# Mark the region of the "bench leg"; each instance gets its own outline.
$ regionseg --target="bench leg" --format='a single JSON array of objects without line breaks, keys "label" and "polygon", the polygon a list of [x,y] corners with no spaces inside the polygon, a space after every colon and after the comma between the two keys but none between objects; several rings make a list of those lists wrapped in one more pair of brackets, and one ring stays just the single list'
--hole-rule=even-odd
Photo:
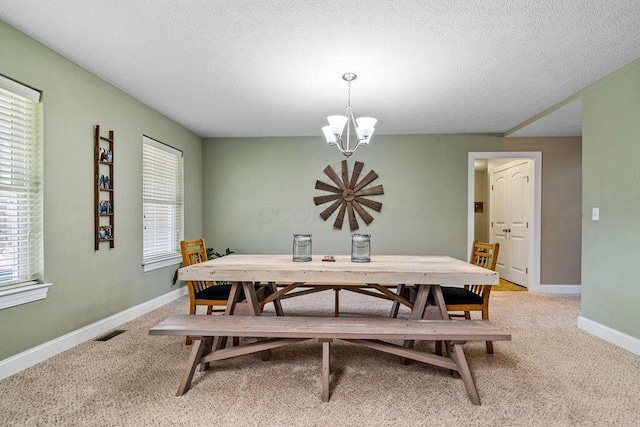
[{"label": "bench leg", "polygon": [[178,390],[175,396],[180,396],[184,394],[190,387],[193,376],[201,358],[205,350],[206,345],[203,339],[197,339],[193,345],[187,363],[187,367],[181,382]]},{"label": "bench leg", "polygon": [[323,355],[322,360],[322,402],[328,402],[330,397],[329,385],[330,373],[330,344],[332,340],[328,339],[329,340],[322,340]]},{"label": "bench leg", "polygon": [[339,317],[339,294],[340,290],[341,289],[337,288],[333,290],[335,294],[334,299],[334,317]]},{"label": "bench leg", "polygon": [[471,402],[475,405],[480,405],[480,399],[478,394],[472,377],[461,344],[450,344],[451,352],[451,356],[456,364],[458,372],[462,379]]}]

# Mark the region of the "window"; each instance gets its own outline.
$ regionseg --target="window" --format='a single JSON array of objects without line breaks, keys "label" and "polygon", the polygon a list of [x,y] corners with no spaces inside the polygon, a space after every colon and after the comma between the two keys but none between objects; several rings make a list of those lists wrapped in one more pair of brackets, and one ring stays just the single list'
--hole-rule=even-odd
[{"label": "window", "polygon": [[[46,297],[46,285],[42,285],[43,275],[42,142],[42,106],[40,102],[41,93],[5,77],[0,75],[0,309]],[[36,295],[30,293],[37,289]]]},{"label": "window", "polygon": [[180,263],[181,259],[180,242],[183,238],[184,233],[183,218],[183,163],[182,152],[150,138],[143,136],[143,261],[144,271],[148,271],[163,267]]}]

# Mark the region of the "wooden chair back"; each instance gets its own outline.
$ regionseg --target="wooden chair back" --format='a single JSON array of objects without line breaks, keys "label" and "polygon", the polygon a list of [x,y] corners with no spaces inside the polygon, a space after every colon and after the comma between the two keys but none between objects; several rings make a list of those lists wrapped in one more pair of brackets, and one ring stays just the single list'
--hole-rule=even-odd
[{"label": "wooden chair back", "polygon": [[[214,285],[213,281],[187,281],[190,300],[190,314],[196,314],[196,306],[206,306],[208,315],[215,311],[225,311],[223,310],[213,310],[213,306],[226,306],[227,302],[227,298],[221,299],[213,299],[203,298],[202,296],[198,297],[198,293]],[[181,241],[181,251],[183,263],[183,267],[200,263],[208,260],[206,247],[204,239],[199,239],[192,241]],[[192,343],[192,337],[186,336],[186,344],[189,345]],[[238,339],[234,338],[234,345]]]},{"label": "wooden chair back", "polygon": [[497,256],[499,249],[499,243],[490,244],[477,241],[474,241],[472,251],[470,262],[472,264],[486,268],[493,271],[495,268],[497,261]]},{"label": "wooden chair back", "polygon": [[[193,241],[181,241],[181,250],[183,262],[183,266],[188,266],[200,263],[208,260],[204,238]],[[200,281],[188,281],[190,294],[194,294],[212,285],[212,282]]]},{"label": "wooden chair back", "polygon": [[[470,311],[482,311],[482,319],[489,320],[489,296],[493,285],[465,285],[464,288],[482,298],[482,303],[473,302],[453,304],[447,302],[447,310],[455,312],[463,311],[465,314],[457,314],[449,313],[450,317],[462,317],[466,319],[471,319]],[[493,244],[475,241],[473,243],[470,263],[490,270],[495,271],[499,250],[499,243]],[[493,345],[492,341],[486,341],[487,353],[493,354]],[[442,341],[436,341],[436,354],[442,354]],[[446,289],[442,288],[445,293],[445,303],[447,300]]]},{"label": "wooden chair back", "polygon": [[[498,258],[499,248],[499,243],[486,243],[477,241],[473,241],[470,263],[490,270],[495,271]],[[491,286],[477,285],[466,285],[465,288],[470,290],[473,292],[486,298],[491,290]]]}]

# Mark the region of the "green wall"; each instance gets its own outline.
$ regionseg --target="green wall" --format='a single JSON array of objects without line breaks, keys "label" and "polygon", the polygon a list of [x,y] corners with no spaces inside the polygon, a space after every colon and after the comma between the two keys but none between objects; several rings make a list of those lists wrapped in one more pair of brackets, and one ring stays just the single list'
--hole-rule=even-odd
[{"label": "green wall", "polygon": [[[582,316],[636,338],[640,338],[640,318],[638,307],[640,299],[640,287],[638,283],[638,251],[640,239],[640,132],[640,59],[632,63],[588,88],[583,96],[583,208],[582,281]],[[600,221],[591,221],[591,211],[593,207],[600,207]]]},{"label": "green wall", "polygon": [[[337,212],[326,222],[318,216],[328,205],[314,206],[313,197],[327,193],[314,189],[316,180],[329,182],[322,170],[329,164],[340,175],[343,156],[336,148],[327,146],[321,137],[301,138],[252,138],[204,139],[203,164],[207,165],[203,181],[204,234],[208,245],[220,250],[230,247],[238,253],[291,253],[293,233],[313,233],[313,251],[314,255],[350,253],[351,233],[346,220],[341,231],[332,228]],[[502,151],[502,136],[486,135],[421,135],[416,136],[376,136],[369,146],[360,148],[348,161],[350,172],[356,160],[364,162],[364,173],[374,170],[380,176],[372,185],[383,184],[385,194],[373,197],[384,205],[380,213],[372,212],[374,220],[368,227],[361,219],[359,232],[371,234],[372,254],[446,254],[466,260],[468,151]]]},{"label": "green wall", "polygon": [[[53,283],[45,300],[0,310],[0,360],[6,358],[171,291],[171,279],[175,266],[143,274],[141,265],[142,253],[142,134],[148,135],[184,151],[185,189],[185,236],[199,236],[202,232],[202,214],[201,161],[202,139],[35,41],[0,21],[0,73],[43,91],[44,143],[44,180],[45,280]],[[93,186],[93,127],[98,123],[105,131],[114,130],[116,248],[111,250],[104,244],[98,252],[94,251]]]}]

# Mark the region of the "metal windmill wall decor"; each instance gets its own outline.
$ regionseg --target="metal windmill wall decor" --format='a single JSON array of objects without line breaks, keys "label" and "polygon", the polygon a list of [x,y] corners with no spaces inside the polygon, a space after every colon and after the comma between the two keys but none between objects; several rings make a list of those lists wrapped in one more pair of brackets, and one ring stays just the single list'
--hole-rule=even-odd
[{"label": "metal windmill wall decor", "polygon": [[326,191],[334,194],[314,197],[315,206],[327,203],[334,202],[319,214],[326,222],[339,207],[339,210],[333,227],[341,230],[346,212],[351,230],[357,230],[359,226],[356,216],[356,212],[368,226],[374,219],[363,207],[363,205],[375,211],[380,212],[383,204],[364,197],[367,196],[384,194],[383,185],[378,185],[368,188],[363,188],[379,177],[372,169],[364,178],[359,179],[365,163],[356,161],[350,178],[349,177],[347,160],[342,160],[342,178],[339,177],[329,164],[323,171],[337,187],[318,180],[315,185],[315,189]]}]

